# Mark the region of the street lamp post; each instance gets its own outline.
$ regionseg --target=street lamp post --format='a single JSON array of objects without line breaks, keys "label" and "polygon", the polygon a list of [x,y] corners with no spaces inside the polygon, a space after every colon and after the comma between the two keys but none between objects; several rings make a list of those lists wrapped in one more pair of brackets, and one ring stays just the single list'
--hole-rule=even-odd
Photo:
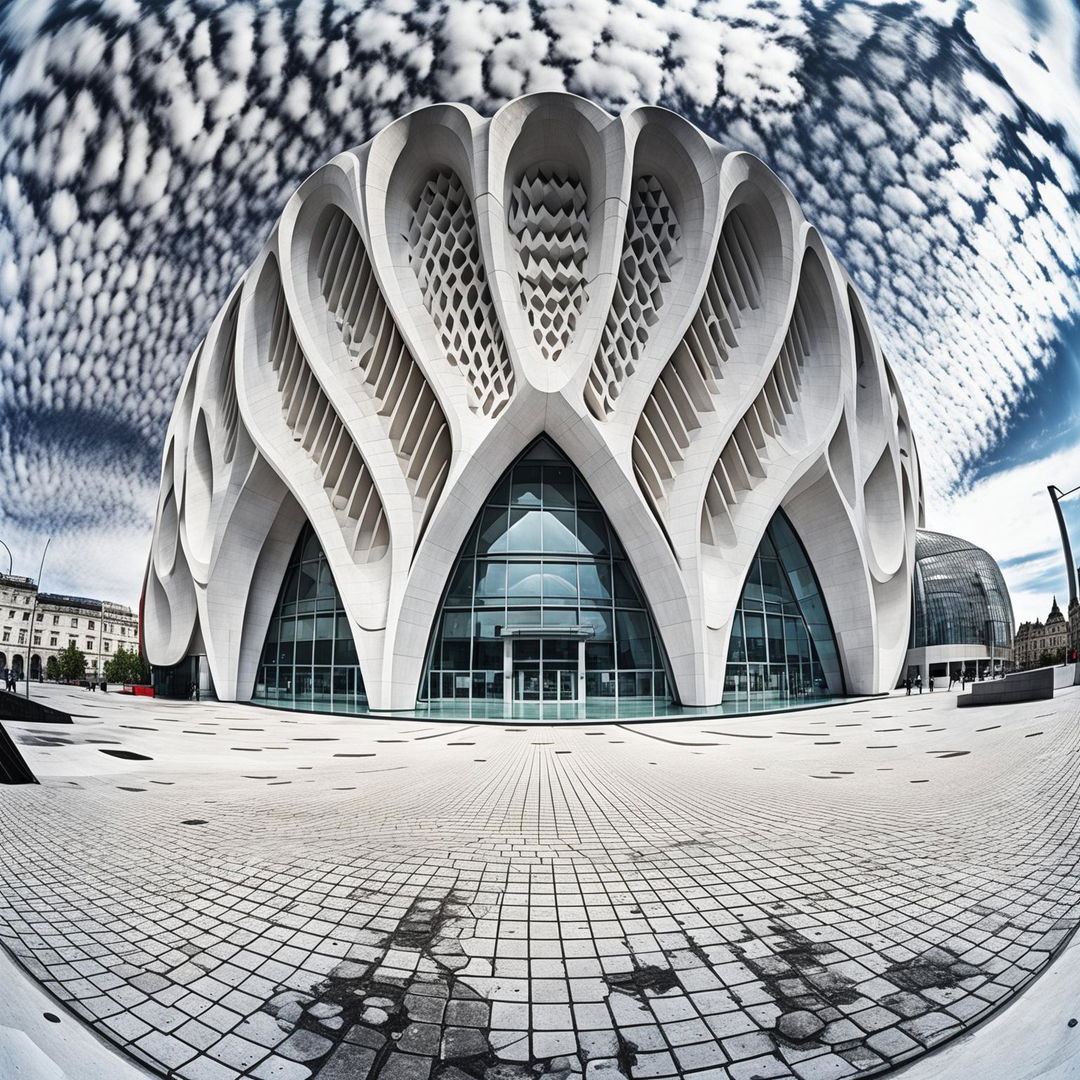
[{"label": "street lamp post", "polygon": [[102,651],[105,609],[105,603],[103,599],[100,603],[100,617],[98,623],[98,636],[97,659],[95,669],[95,673],[101,678],[103,670],[102,659]]},{"label": "street lamp post", "polygon": [[1080,490],[1080,486],[1063,492],[1054,485],[1049,485],[1047,489],[1053,504],[1062,540],[1062,544],[1066,562],[1070,607],[1077,601],[1077,570],[1073,562],[1071,546],[1067,528],[1060,504],[1062,499]]},{"label": "street lamp post", "polygon": [[26,680],[26,699],[30,697],[30,659],[33,637],[33,630],[36,620],[36,608],[41,585],[41,580],[46,553],[51,542],[51,535],[46,542],[39,566],[39,570],[32,608],[30,624],[29,644],[27,650],[27,662],[24,672],[24,676]]},{"label": "street lamp post", "polygon": [[1064,492],[1052,485],[1048,489],[1055,511],[1062,539],[1063,551],[1066,559],[1069,594],[1068,617],[1071,621],[1064,652],[1064,664],[1070,663],[1076,651],[1075,647],[1078,639],[1077,626],[1080,621],[1080,602],[1077,595],[1077,580],[1080,575],[1080,569],[1073,561],[1066,523],[1060,505],[1062,499],[1080,490],[1080,485]]}]

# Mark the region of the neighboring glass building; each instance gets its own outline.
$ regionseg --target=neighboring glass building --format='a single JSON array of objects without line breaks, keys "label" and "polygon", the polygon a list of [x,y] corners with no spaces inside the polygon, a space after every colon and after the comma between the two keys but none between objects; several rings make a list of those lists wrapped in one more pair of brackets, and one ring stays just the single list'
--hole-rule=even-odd
[{"label": "neighboring glass building", "polygon": [[930,678],[947,680],[962,670],[970,677],[1008,669],[1013,659],[1013,614],[1008,590],[996,561],[984,550],[960,538],[920,529],[916,536],[911,629],[906,674],[920,673],[925,689]]},{"label": "neighboring glass building", "polygon": [[568,720],[793,707],[831,695],[880,693],[894,686],[905,659],[915,541],[923,505],[918,458],[902,396],[854,287],[778,178],[749,154],[729,151],[671,112],[641,107],[616,117],[574,95],[541,92],[514,100],[488,119],[458,104],[420,108],[312,173],[209,328],[183,379],[165,441],[159,500],[143,595],[143,642],[160,692],[178,692],[209,675],[218,698],[333,711]]}]

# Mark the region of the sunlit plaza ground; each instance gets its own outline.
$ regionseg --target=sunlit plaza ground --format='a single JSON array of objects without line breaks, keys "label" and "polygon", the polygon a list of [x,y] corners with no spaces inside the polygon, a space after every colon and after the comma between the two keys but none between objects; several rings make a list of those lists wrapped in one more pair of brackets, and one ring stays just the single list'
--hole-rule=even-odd
[{"label": "sunlit plaza ground", "polygon": [[4,870],[0,924],[10,996],[0,1011],[0,1076],[85,1079],[165,1074],[190,1080],[351,1078],[697,1077],[701,1080],[850,1077],[894,1070],[906,1078],[1075,1076],[1076,1031],[1068,1025],[1078,962],[1066,945],[1078,919],[1080,689],[1062,690],[1054,701],[959,711],[953,694],[900,695],[770,716],[549,726],[314,716],[239,704],[172,702],[45,687],[41,699],[74,712],[74,725],[8,725],[42,785],[0,788],[0,841]]}]

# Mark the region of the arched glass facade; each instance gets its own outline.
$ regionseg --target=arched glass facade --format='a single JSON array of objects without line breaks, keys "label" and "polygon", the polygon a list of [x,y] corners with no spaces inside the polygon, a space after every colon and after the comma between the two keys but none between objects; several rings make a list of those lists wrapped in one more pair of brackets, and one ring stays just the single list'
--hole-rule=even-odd
[{"label": "arched glass facade", "polygon": [[309,708],[321,711],[356,711],[366,708],[366,697],[352,632],[329,566],[313,528],[306,524],[297,542],[284,577],[275,611],[269,625],[253,696],[254,700],[294,708]]},{"label": "arched glass facade", "polygon": [[961,539],[944,534],[921,530],[916,535],[912,620],[909,648],[964,644],[1011,648],[1013,643],[1013,613],[1007,588],[997,563],[987,552]]},{"label": "arched glass facade", "polygon": [[725,676],[724,705],[768,708],[844,692],[843,676],[828,612],[806,553],[785,515],[779,510],[771,521],[755,555],[734,616]]},{"label": "arched glass facade", "polygon": [[587,699],[670,699],[666,660],[635,575],[613,530],[582,477],[552,443],[541,439],[516,462],[496,486],[467,539],[455,565],[434,630],[420,696],[430,702],[465,699],[510,703],[580,703]]}]

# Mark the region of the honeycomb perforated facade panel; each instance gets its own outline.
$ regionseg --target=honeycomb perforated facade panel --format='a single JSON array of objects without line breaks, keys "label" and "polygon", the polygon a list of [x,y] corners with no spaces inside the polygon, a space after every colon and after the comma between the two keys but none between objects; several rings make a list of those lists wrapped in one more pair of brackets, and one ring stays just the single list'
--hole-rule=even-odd
[{"label": "honeycomb perforated facade panel", "polygon": [[667,683],[683,705],[721,702],[731,633],[748,573],[778,510],[799,539],[832,623],[843,686],[854,694],[885,691],[895,683],[907,647],[915,534],[923,512],[918,462],[903,401],[850,281],[775,175],[754,156],[722,147],[671,112],[641,107],[615,117],[570,94],[536,94],[513,101],[489,119],[457,104],[423,107],[320,168],[302,185],[190,362],[167,433],[158,512],[144,590],[144,640],[150,662],[163,667],[204,654],[220,698],[251,698],[285,574],[304,526],[310,525],[355,638],[356,656],[371,707],[408,710],[416,702],[452,569],[501,476],[543,435],[594,495],[629,562],[668,667]]}]

